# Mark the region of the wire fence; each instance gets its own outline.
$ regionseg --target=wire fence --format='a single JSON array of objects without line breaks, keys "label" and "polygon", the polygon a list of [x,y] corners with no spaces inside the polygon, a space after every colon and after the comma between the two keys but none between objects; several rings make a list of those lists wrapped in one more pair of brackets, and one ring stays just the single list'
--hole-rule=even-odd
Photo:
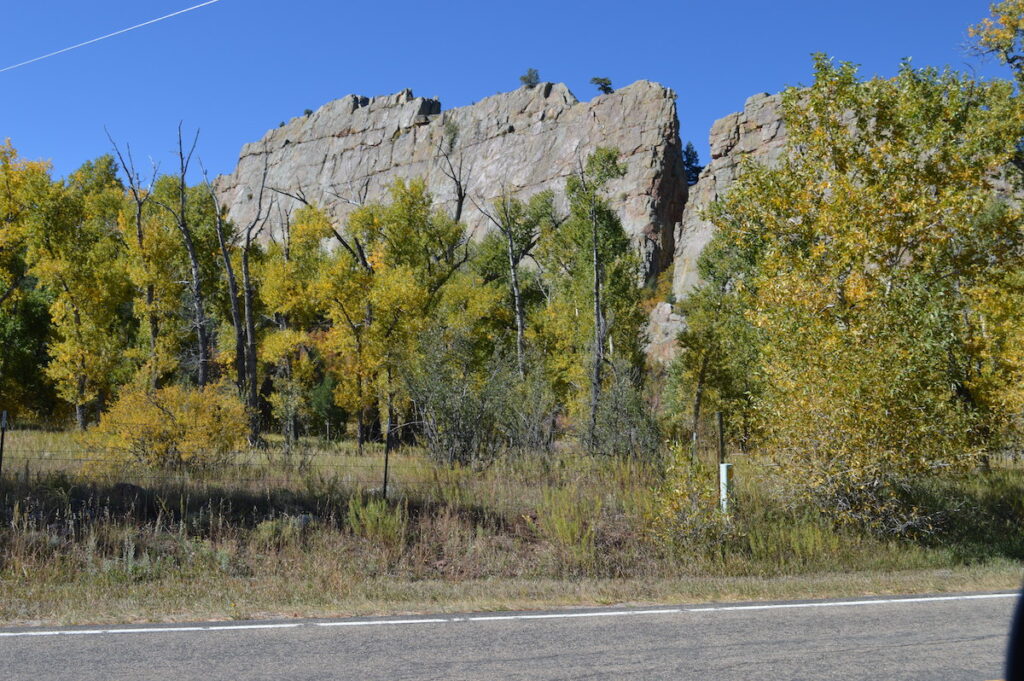
[{"label": "wire fence", "polygon": [[[610,470],[626,470],[625,477],[650,480],[652,465],[632,474],[627,463],[583,456],[576,448],[557,446],[558,452],[518,458],[512,457],[483,466],[454,466],[431,458],[422,448],[404,446],[387,455],[383,443],[369,441],[361,447],[354,441],[308,436],[289,444],[279,436],[267,435],[267,446],[219,451],[173,446],[173,457],[155,461],[147,457],[145,433],[160,424],[141,422],[130,425],[140,441],[134,446],[104,446],[108,441],[89,431],[47,429],[21,424],[3,429],[4,445],[0,450],[0,480],[39,488],[36,483],[63,479],[72,484],[87,484],[104,491],[124,483],[163,493],[176,490],[199,491],[212,497],[259,493],[264,494],[289,493],[308,499],[336,493],[347,495],[362,493],[427,503],[471,499],[480,504],[500,496],[503,503],[512,506],[524,502],[510,486],[529,489],[528,495],[541,495],[544,488],[591,484],[614,477]],[[7,493],[28,493],[28,486],[8,486]]]},{"label": "wire fence", "polygon": [[135,438],[129,446],[104,446],[88,433],[15,426],[3,411],[0,415],[0,479],[28,483],[56,475],[73,478],[77,481],[115,484],[126,483],[143,486],[198,485],[229,488],[299,488],[326,484],[358,490],[428,490],[439,485],[435,470],[421,457],[386,454],[382,445],[373,442],[360,449],[354,442],[307,437],[295,443],[271,442],[264,446],[242,449],[212,449],[181,447],[172,442],[147,442],[147,434],[166,429],[167,424],[143,423],[128,424]]}]

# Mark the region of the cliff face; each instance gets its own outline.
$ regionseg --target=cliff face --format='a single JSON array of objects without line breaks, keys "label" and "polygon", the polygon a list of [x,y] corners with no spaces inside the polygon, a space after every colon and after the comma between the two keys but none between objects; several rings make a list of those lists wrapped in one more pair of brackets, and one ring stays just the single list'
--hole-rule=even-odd
[{"label": "cliff face", "polygon": [[781,95],[758,94],[749,98],[741,112],[731,114],[715,122],[709,136],[711,159],[702,172],[696,185],[690,187],[689,198],[675,236],[675,249],[673,281],[673,293],[678,300],[684,298],[700,281],[697,269],[697,258],[714,233],[714,226],[700,217],[701,212],[728,190],[736,179],[741,159],[746,158],[770,165],[777,162],[784,151],[786,136],[782,120]]},{"label": "cliff face", "polygon": [[[388,185],[396,178],[424,177],[435,198],[451,210],[455,202],[454,183],[446,176],[439,148],[453,122],[459,132],[450,158],[462,168],[469,195],[476,203],[487,205],[505,190],[521,198],[552,188],[564,208],[564,181],[599,145],[619,148],[627,174],[609,185],[607,192],[640,254],[649,278],[668,267],[676,250],[674,238],[686,202],[687,188],[682,166],[674,92],[657,84],[640,81],[581,104],[564,85],[547,83],[489,97],[473,105],[441,112],[440,101],[414,97],[411,91],[371,99],[349,95],[267,133],[260,141],[243,146],[235,173],[217,178],[215,185],[232,221],[243,226],[253,220],[264,163],[276,206],[269,223],[272,231],[283,213],[299,207],[298,195],[326,209],[339,222],[359,203],[385,199]],[[487,219],[467,199],[462,218],[477,235],[488,230]]]},{"label": "cliff face", "polygon": [[[473,204],[487,205],[505,190],[522,199],[551,188],[565,210],[564,182],[597,146],[618,147],[627,175],[609,185],[607,194],[639,252],[648,280],[674,264],[673,295],[681,300],[698,284],[697,259],[715,231],[713,225],[699,218],[702,211],[732,186],[744,157],[770,164],[779,161],[787,139],[781,117],[781,95],[758,94],[748,99],[742,111],[716,121],[709,135],[711,157],[697,183],[688,190],[683,169],[674,92],[655,83],[640,81],[581,104],[563,84],[546,83],[486,98],[475,104],[442,112],[439,100],[414,97],[410,90],[371,99],[352,95],[329,103],[307,117],[299,117],[243,147],[235,173],[217,178],[215,185],[235,224],[245,226],[255,217],[257,191],[266,165],[268,193],[277,204],[268,224],[273,231],[284,216],[302,204],[296,196],[326,209],[340,223],[358,204],[386,199],[387,187],[397,178],[424,177],[435,199],[450,210],[455,206],[455,188],[439,151],[453,125],[459,131],[450,158],[459,166],[470,197],[464,204],[463,220],[477,236],[487,232],[489,223]],[[676,355],[676,336],[685,324],[668,303],[657,304],[650,315],[648,354],[654,362],[667,363]]]}]

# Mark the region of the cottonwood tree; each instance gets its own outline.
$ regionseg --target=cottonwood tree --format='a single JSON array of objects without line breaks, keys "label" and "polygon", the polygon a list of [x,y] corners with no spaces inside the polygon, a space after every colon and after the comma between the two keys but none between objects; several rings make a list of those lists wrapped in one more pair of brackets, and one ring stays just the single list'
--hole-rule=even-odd
[{"label": "cottonwood tree", "polygon": [[127,380],[126,352],[130,339],[125,311],[132,296],[132,288],[124,260],[124,250],[117,224],[124,189],[116,179],[114,160],[106,155],[77,169],[65,182],[51,183],[39,190],[39,199],[28,221],[27,237],[30,272],[52,294],[50,312],[58,338],[51,346],[47,374],[55,382],[60,396],[74,406],[78,428],[85,429],[89,404],[107,397],[118,383]]},{"label": "cottonwood tree", "polygon": [[[141,264],[147,249],[147,226],[146,213],[147,205],[152,197],[153,181],[156,176],[156,168],[148,185],[143,183],[141,174],[136,167],[129,145],[123,153],[107,130],[107,137],[113,147],[122,172],[128,183],[127,189],[132,208],[130,224],[133,229],[134,246],[131,250],[136,254],[140,261],[134,264]],[[149,344],[149,358],[148,362],[150,377],[149,382],[152,387],[157,387],[160,374],[157,361],[160,326],[159,314],[156,307],[156,285],[151,277],[144,277],[148,280],[141,286],[144,308],[140,311],[145,319]],[[126,224],[125,232],[129,231]]]},{"label": "cottonwood tree", "polygon": [[38,192],[48,189],[49,169],[46,163],[28,161],[21,158],[8,139],[0,147],[0,307],[10,300],[17,292],[24,279],[26,268],[24,257],[25,245],[25,221],[32,207],[38,203]]},{"label": "cottonwood tree", "polygon": [[321,221],[319,229],[331,233],[339,245],[324,272],[319,288],[331,326],[324,339],[325,354],[336,381],[339,404],[358,414],[365,414],[376,402],[385,417],[386,452],[397,444],[398,398],[402,383],[399,376],[404,362],[415,351],[417,339],[441,298],[442,290],[469,257],[468,240],[461,225],[433,209],[432,200],[422,181],[394,181],[389,204],[370,204],[351,213],[344,231]]},{"label": "cottonwood tree", "polygon": [[477,208],[498,231],[502,238],[507,268],[507,278],[516,326],[516,350],[517,366],[520,378],[525,378],[525,358],[526,312],[520,280],[521,276],[521,265],[526,258],[532,257],[543,229],[550,231],[562,221],[556,216],[553,191],[544,191],[534,195],[527,204],[511,196],[508,191],[504,191],[501,197],[493,202],[489,209],[477,204]]},{"label": "cottonwood tree", "polygon": [[901,505],[900,489],[913,477],[983,462],[1021,407],[1024,366],[1019,326],[1008,323],[1008,310],[1023,303],[1020,275],[1024,262],[1020,207],[1001,200],[994,186],[1011,177],[1023,118],[1010,82],[976,82],[955,72],[913,68],[906,62],[895,79],[859,81],[855,67],[817,56],[813,86],[784,93],[783,107],[789,138],[787,154],[775,170],[748,162],[734,188],[708,212],[720,231],[715,240],[755,256],[744,282],[746,314],[761,338],[758,372],[762,393],[756,400],[763,445],[799,482],[800,495],[841,520],[867,523],[884,532],[903,532],[917,525],[913,510]]},{"label": "cottonwood tree", "polygon": [[976,48],[980,53],[994,55],[1004,64],[1010,67],[1019,83],[1024,83],[1024,0],[1003,0],[991,6],[991,15],[969,29],[969,33],[976,41]]},{"label": "cottonwood tree", "polygon": [[197,343],[197,383],[200,388],[207,385],[212,378],[211,367],[212,343],[209,318],[206,307],[203,276],[189,202],[190,194],[187,179],[188,172],[198,139],[198,130],[186,151],[184,143],[181,123],[178,127],[177,149],[178,170],[174,177],[174,188],[172,200],[157,198],[153,201],[167,212],[179,233],[188,259],[190,292],[192,309],[192,321]]},{"label": "cottonwood tree", "polygon": [[[593,452],[597,416],[604,378],[604,365],[609,356],[620,356],[632,365],[638,365],[641,353],[639,348],[643,319],[639,304],[638,274],[639,263],[618,217],[603,194],[610,181],[625,174],[618,162],[618,150],[601,148],[593,153],[566,182],[570,211],[566,221],[542,235],[538,255],[551,281],[552,295],[537,338],[546,352],[560,359],[563,365],[554,367],[565,389],[578,392],[581,382],[588,385],[586,441]],[[589,306],[590,314],[581,312]]]},{"label": "cottonwood tree", "polygon": [[0,144],[0,400],[12,414],[22,410],[49,413],[57,396],[42,369],[47,357],[46,346],[52,332],[49,311],[50,302],[48,293],[34,285],[31,277],[27,275],[26,251],[27,221],[29,215],[38,205],[42,195],[49,191],[49,169],[47,163],[27,161],[21,157],[9,141]]},{"label": "cottonwood tree", "polygon": [[[236,385],[245,402],[249,421],[248,439],[250,446],[262,445],[258,377],[258,347],[256,324],[256,293],[251,263],[253,251],[258,248],[256,241],[266,224],[274,208],[274,202],[266,183],[268,172],[268,155],[264,152],[264,162],[259,187],[254,190],[256,198],[256,211],[249,223],[242,228],[240,234],[233,234],[215,190],[207,177],[205,185],[213,205],[214,223],[225,276],[232,326],[235,338],[235,363]],[[234,256],[237,250],[241,273],[241,292],[234,269]]]}]

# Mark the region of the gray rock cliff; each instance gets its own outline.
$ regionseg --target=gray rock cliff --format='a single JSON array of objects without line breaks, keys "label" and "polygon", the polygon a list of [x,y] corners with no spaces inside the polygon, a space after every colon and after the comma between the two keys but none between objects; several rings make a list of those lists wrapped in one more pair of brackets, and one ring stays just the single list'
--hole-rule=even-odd
[{"label": "gray rock cliff", "polygon": [[673,292],[677,299],[683,299],[700,281],[697,266],[698,257],[714,233],[714,226],[700,217],[702,211],[727,191],[736,179],[740,163],[745,157],[769,165],[776,163],[783,154],[786,141],[785,128],[782,121],[781,95],[758,94],[747,99],[743,111],[721,118],[713,124],[709,137],[711,159],[702,172],[698,182],[689,189],[689,199],[675,237]]},{"label": "gray rock cliff", "polygon": [[[608,193],[643,261],[646,277],[653,277],[669,265],[676,250],[674,238],[686,202],[687,188],[682,166],[674,92],[655,83],[640,81],[588,102],[579,102],[565,85],[547,83],[485,98],[475,104],[442,112],[439,100],[414,97],[410,90],[371,99],[352,95],[330,102],[308,116],[298,117],[242,148],[236,171],[215,181],[219,196],[236,225],[246,226],[256,213],[256,195],[266,162],[268,187],[275,189],[276,213],[269,218],[271,231],[283,212],[290,212],[301,203],[285,193],[319,204],[341,223],[358,203],[385,199],[387,188],[397,178],[424,177],[436,200],[448,207],[455,205],[454,183],[444,174],[439,149],[452,122],[459,130],[451,158],[461,159],[470,197],[484,206],[506,190],[522,198],[552,188],[564,208],[564,181],[598,146],[617,147],[628,173],[608,186]],[[477,235],[488,229],[486,218],[467,200],[462,218]]]},{"label": "gray rock cliff", "polygon": [[[450,157],[461,164],[471,200],[466,201],[462,219],[478,237],[490,228],[475,204],[487,205],[505,190],[521,198],[552,188],[565,209],[564,182],[598,146],[618,147],[627,175],[609,185],[608,195],[639,252],[648,280],[674,264],[672,292],[676,300],[683,299],[698,284],[697,259],[715,231],[713,225],[700,218],[701,212],[733,185],[744,157],[772,165],[783,155],[786,141],[779,95],[758,94],[748,99],[743,109],[715,122],[709,136],[711,157],[695,186],[687,188],[682,162],[674,92],[655,83],[640,81],[611,93],[580,103],[565,85],[548,83],[492,96],[475,104],[442,112],[439,100],[414,97],[411,91],[371,98],[349,95],[266,133],[261,140],[243,146],[236,171],[214,181],[221,200],[237,225],[244,226],[255,217],[257,189],[266,163],[268,186],[277,205],[268,225],[273,232],[282,218],[300,205],[299,196],[324,208],[339,224],[360,203],[386,199],[387,188],[397,178],[424,177],[437,202],[451,209],[455,202],[454,183],[446,176],[439,148],[453,123],[459,132]],[[667,302],[655,306],[650,316],[648,354],[652,361],[665,365],[676,355],[675,337],[686,323]]]}]

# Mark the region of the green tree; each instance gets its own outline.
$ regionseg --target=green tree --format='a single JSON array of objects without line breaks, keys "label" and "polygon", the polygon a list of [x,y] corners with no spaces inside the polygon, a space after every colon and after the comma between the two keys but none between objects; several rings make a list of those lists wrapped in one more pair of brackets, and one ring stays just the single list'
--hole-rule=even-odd
[{"label": "green tree", "polygon": [[40,192],[41,199],[30,217],[27,237],[30,272],[51,294],[50,311],[57,339],[50,347],[51,359],[46,372],[54,382],[61,397],[75,407],[78,427],[85,429],[88,405],[98,400],[105,400],[118,384],[127,380],[131,367],[127,365],[125,352],[132,342],[133,333],[127,311],[133,293],[124,258],[124,249],[117,222],[123,199],[123,189],[116,177],[113,158],[106,156],[85,164],[62,183],[51,183]]},{"label": "green tree", "polygon": [[741,249],[718,233],[700,255],[697,266],[703,283],[676,306],[686,321],[686,328],[678,337],[680,353],[670,366],[665,411],[672,416],[672,427],[688,429],[692,438],[691,457],[695,457],[701,415],[705,408],[725,413],[728,424],[735,424],[740,445],[745,448],[749,439],[753,400],[760,392],[757,384],[760,337],[757,329],[746,316],[750,299],[757,297],[752,280],[761,253],[757,242],[745,244]]},{"label": "green tree", "polygon": [[683,152],[683,163],[688,185],[692,186],[697,183],[701,172],[704,166],[700,164],[699,156],[692,142],[688,141]]},{"label": "green tree", "polygon": [[618,150],[599,148],[566,183],[570,209],[568,219],[542,234],[538,255],[551,287],[550,302],[538,320],[537,342],[551,361],[556,383],[561,383],[560,392],[579,392],[583,384],[588,386],[586,442],[593,448],[606,361],[621,357],[629,366],[640,366],[642,361],[641,341],[643,316],[640,306],[639,263],[620,221],[604,196],[608,184],[625,173],[618,163]]},{"label": "green tree", "polygon": [[396,180],[391,189],[391,203],[365,205],[350,215],[347,228],[341,231],[322,219],[320,228],[330,233],[338,244],[321,276],[318,294],[323,301],[330,328],[324,335],[322,346],[329,370],[337,382],[338,405],[358,415],[361,432],[366,426],[366,415],[376,405],[386,418],[385,431],[386,449],[390,451],[397,442],[398,413],[402,396],[402,372],[416,350],[419,337],[442,300],[445,288],[470,255],[463,226],[432,207],[432,198],[422,180]]},{"label": "green tree", "polygon": [[1008,310],[1023,302],[1019,282],[1024,246],[1019,207],[999,201],[993,182],[1016,173],[1011,164],[1023,122],[1010,82],[975,82],[955,72],[912,68],[905,62],[896,78],[859,81],[853,64],[838,65],[818,54],[813,86],[784,94],[784,114],[789,136],[788,155],[775,170],[747,163],[735,187],[708,212],[727,247],[756,254],[752,272],[744,278],[746,317],[760,334],[757,408],[764,444],[790,472],[803,497],[842,520],[866,523],[886,532],[902,532],[915,525],[914,511],[901,504],[900,490],[913,477],[973,464],[994,447],[1021,406],[1022,369],[1019,324],[1009,322]]},{"label": "green tree", "polygon": [[531,89],[539,84],[540,80],[539,72],[534,68],[529,68],[524,74],[519,77],[521,84],[529,89]]},{"label": "green tree", "polygon": [[525,377],[526,333],[526,306],[521,280],[524,276],[521,265],[526,257],[532,257],[543,230],[552,228],[560,222],[554,208],[554,194],[550,191],[544,191],[535,195],[525,204],[506,193],[499,199],[495,200],[490,210],[480,209],[500,233],[505,263],[498,278],[507,283],[511,305],[515,321],[517,366],[521,378]]},{"label": "green tree", "polygon": [[29,217],[49,190],[49,169],[46,163],[25,161],[8,140],[0,146],[0,402],[12,413],[25,412],[44,417],[50,415],[56,399],[51,383],[43,370],[49,359],[47,347],[52,333],[49,311],[50,300],[47,292],[37,288],[35,279],[28,273],[26,254]]},{"label": "green tree", "polygon": [[610,94],[614,92],[610,78],[598,77],[592,77],[590,83],[596,86],[601,94]]}]

